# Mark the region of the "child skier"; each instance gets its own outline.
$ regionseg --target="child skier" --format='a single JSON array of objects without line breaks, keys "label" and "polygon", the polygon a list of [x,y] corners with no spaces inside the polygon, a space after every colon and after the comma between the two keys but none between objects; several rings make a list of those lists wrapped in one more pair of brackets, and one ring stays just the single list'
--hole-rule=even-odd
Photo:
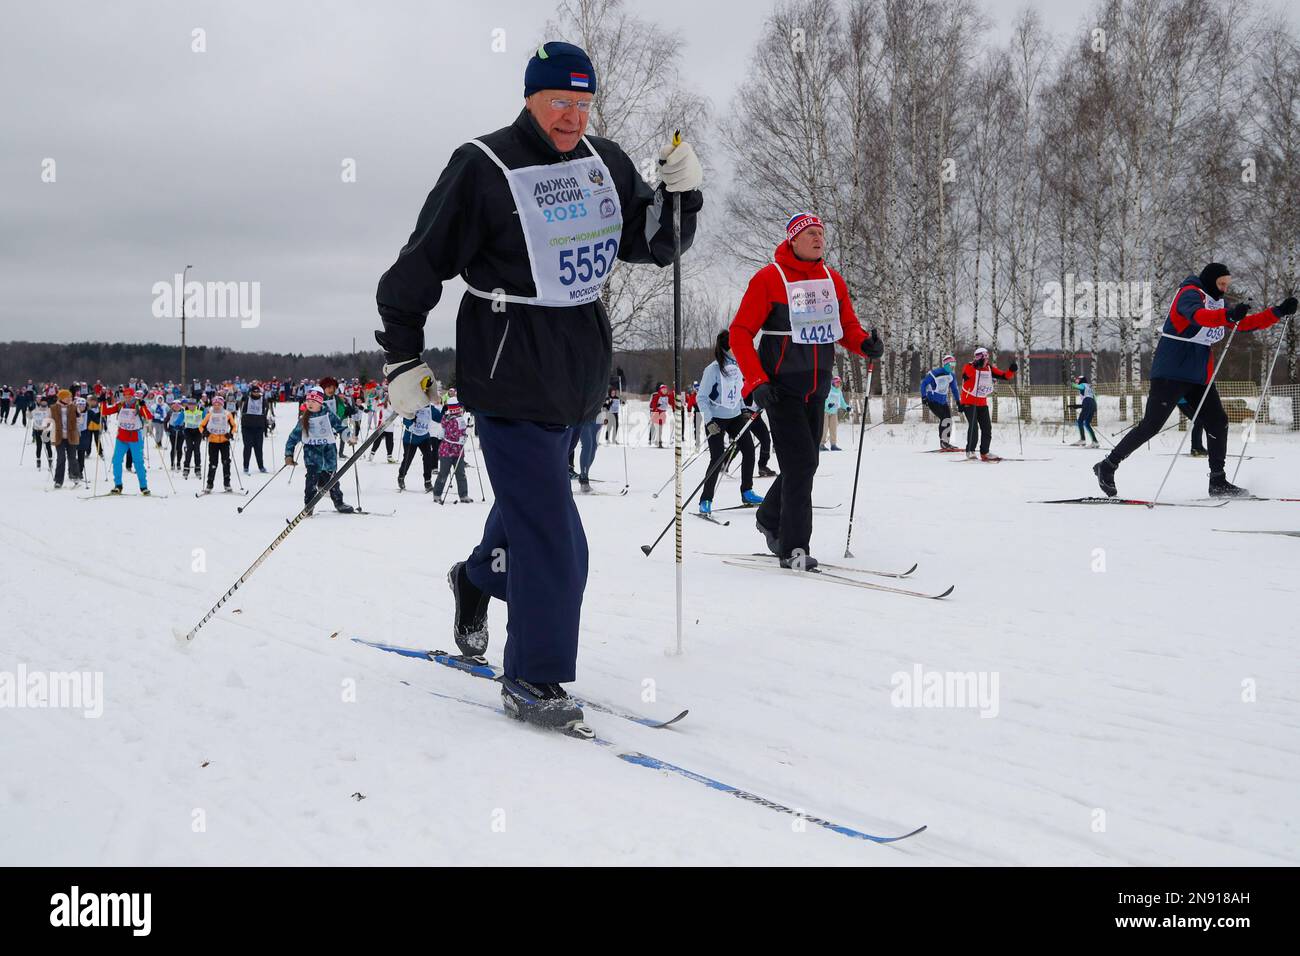
[{"label": "child skier", "polygon": [[745,411],[742,393],[744,378],[730,349],[730,332],[725,328],[715,337],[715,361],[704,370],[700,381],[699,404],[710,452],[710,460],[698,508],[701,515],[709,515],[724,453],[724,434],[739,442],[739,449],[742,458],[741,475],[741,504],[757,507],[764,499],[752,491],[755,459],[754,443],[749,432],[736,439],[752,416]]},{"label": "child skier", "polygon": [[468,425],[464,411],[458,398],[450,394],[444,407],[441,420],[443,436],[438,452],[439,460],[439,473],[432,492],[440,501],[449,473],[454,470],[459,501],[463,503],[470,503],[473,499],[469,496],[464,464],[464,454]]},{"label": "child skier", "polygon": [[192,460],[194,475],[202,479],[201,437],[200,425],[205,416],[205,412],[199,408],[197,398],[189,397],[184,400],[183,424],[184,428],[184,455],[183,478],[189,478]]},{"label": "child skier", "polygon": [[[285,463],[292,466],[297,445],[301,441],[304,447],[305,484],[304,503],[310,503],[319,487],[330,482],[337,468],[336,436],[343,434],[345,426],[326,406],[326,394],[320,386],[311,386],[306,393],[304,406],[300,411],[298,422],[288,437],[285,448]],[[353,513],[355,509],[344,501],[340,488],[335,484],[330,490],[329,494],[337,512],[345,514]]]}]

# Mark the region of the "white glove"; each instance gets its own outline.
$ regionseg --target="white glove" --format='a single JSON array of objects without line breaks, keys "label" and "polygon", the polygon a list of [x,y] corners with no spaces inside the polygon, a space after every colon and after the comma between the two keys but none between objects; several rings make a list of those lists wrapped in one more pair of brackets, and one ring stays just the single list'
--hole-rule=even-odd
[{"label": "white glove", "polygon": [[419,410],[434,401],[436,382],[431,370],[425,362],[414,359],[407,362],[384,365],[383,370],[389,381],[389,401],[392,408],[402,417],[413,418]]},{"label": "white glove", "polygon": [[699,189],[702,183],[703,170],[692,146],[684,141],[675,147],[670,145],[663,148],[659,156],[660,163],[659,170],[665,189],[670,192],[684,192]]}]

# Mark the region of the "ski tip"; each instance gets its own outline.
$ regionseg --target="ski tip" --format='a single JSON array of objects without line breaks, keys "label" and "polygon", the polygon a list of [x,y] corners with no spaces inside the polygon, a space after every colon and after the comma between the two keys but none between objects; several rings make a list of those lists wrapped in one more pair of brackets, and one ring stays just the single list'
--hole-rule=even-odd
[{"label": "ski tip", "polygon": [[650,726],[655,729],[660,729],[667,728],[685,718],[690,713],[688,708],[668,720],[661,722],[651,724]]},{"label": "ski tip", "polygon": [[935,599],[941,599],[945,598],[949,596],[953,593],[955,589],[955,585],[953,585],[941,593],[934,595]]},{"label": "ski tip", "polygon": [[901,572],[900,577],[906,577],[914,573],[919,567],[919,563],[914,563],[907,571]]},{"label": "ski tip", "polygon": [[640,548],[644,555],[648,556],[651,554],[652,548],[650,545],[641,545]]},{"label": "ski tip", "polygon": [[924,825],[912,831],[895,837],[880,837],[874,838],[875,842],[886,844],[900,841],[922,833],[928,829],[928,825]]}]

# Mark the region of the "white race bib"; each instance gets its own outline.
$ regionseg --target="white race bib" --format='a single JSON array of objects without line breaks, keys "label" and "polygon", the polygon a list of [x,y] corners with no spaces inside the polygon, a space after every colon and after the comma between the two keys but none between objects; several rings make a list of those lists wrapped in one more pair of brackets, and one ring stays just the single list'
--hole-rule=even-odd
[{"label": "white race bib", "polygon": [[994,388],[992,372],[988,369],[977,370],[974,391],[975,397],[986,397],[993,394]]},{"label": "white race bib", "polygon": [[560,163],[508,169],[486,144],[478,140],[472,141],[503,171],[512,194],[523,232],[536,293],[535,297],[499,296],[471,288],[471,292],[480,297],[553,307],[565,307],[595,302],[617,257],[622,229],[621,204],[609,170],[584,136],[584,140],[592,156]]},{"label": "white race bib", "polygon": [[795,343],[806,345],[833,344],[843,337],[836,291],[828,269],[822,264],[827,276],[823,279],[805,280],[789,282],[779,264],[775,264],[786,288],[792,339]]},{"label": "white race bib", "polygon": [[432,421],[430,408],[427,406],[417,412],[412,422],[408,427],[408,431],[413,435],[417,437],[423,437],[429,434]]},{"label": "white race bib", "polygon": [[304,444],[319,445],[333,444],[334,438],[334,431],[330,421],[330,417],[328,413],[308,417],[308,431],[307,436],[304,440]]},{"label": "white race bib", "polygon": [[229,419],[226,412],[222,411],[220,414],[212,413],[209,415],[208,422],[206,429],[209,434],[214,435],[226,435],[230,430]]},{"label": "white race bib", "polygon": [[118,414],[118,427],[132,432],[140,429],[141,420],[138,410],[134,408],[123,407]]},{"label": "white race bib", "polygon": [[246,414],[255,416],[263,414],[263,399],[250,397],[247,401],[246,408]]}]

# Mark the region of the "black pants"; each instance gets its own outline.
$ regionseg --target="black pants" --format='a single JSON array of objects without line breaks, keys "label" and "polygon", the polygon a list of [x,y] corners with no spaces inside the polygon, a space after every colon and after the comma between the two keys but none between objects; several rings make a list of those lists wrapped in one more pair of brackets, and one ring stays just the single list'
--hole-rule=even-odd
[{"label": "black pants", "polygon": [[[759,468],[766,468],[769,463],[772,445],[772,439],[767,424],[760,414],[750,428],[749,434],[758,442],[759,450],[757,463]],[[817,436],[820,440],[820,428]]]},{"label": "black pants", "polygon": [[[309,503],[315,495],[318,488],[325,485],[334,478],[334,472],[315,471],[311,466],[306,466],[305,473],[305,483],[304,504]],[[338,484],[330,488],[329,497],[336,507],[344,503],[343,495]]]},{"label": "black pants", "polygon": [[[1204,413],[1201,418],[1192,423],[1191,446],[1193,452],[1205,453],[1204,437],[1205,431],[1203,420]],[[1195,406],[1189,407],[1186,402],[1181,402],[1177,406],[1182,415],[1190,420]]]},{"label": "black pants", "polygon": [[183,450],[184,450],[184,428],[169,428],[168,431],[170,442],[170,466],[173,470],[177,470],[181,468]]},{"label": "black pants", "polygon": [[1223,472],[1227,448],[1228,420],[1216,388],[1201,384],[1158,378],[1152,380],[1144,418],[1126,434],[1107,458],[1116,467],[1143,444],[1159,433],[1177,406],[1180,398],[1186,398],[1189,413],[1194,413],[1204,394],[1204,402],[1197,420],[1205,428],[1211,472]]},{"label": "black pants", "polygon": [[824,415],[824,398],[806,402],[798,397],[783,394],[766,409],[781,471],[766,494],[755,519],[764,526],[778,533],[780,557],[809,554],[812,525],[812,486],[819,459],[819,445]]},{"label": "black pants", "polygon": [[[700,496],[701,501],[712,501],[719,476],[722,469],[719,464],[724,455],[724,433],[734,440],[749,419],[747,413],[730,418],[714,418],[712,421],[717,423],[723,431],[708,438],[710,456],[709,471]],[[741,484],[741,493],[752,488],[755,458],[754,445],[749,433],[738,439],[739,449],[742,459]]]},{"label": "black pants", "polygon": [[426,485],[430,484],[434,468],[435,454],[435,442],[431,438],[419,443],[403,443],[403,456],[398,475],[399,480],[404,480],[417,449],[419,450],[422,456],[423,478]]},{"label": "black pants", "polygon": [[229,441],[217,442],[208,441],[208,459],[206,485],[210,490],[213,486],[218,460],[221,464],[223,473],[223,485],[229,488],[231,476],[231,464],[230,445]]},{"label": "black pants", "polygon": [[263,458],[263,442],[266,431],[265,427],[250,425],[245,428],[243,436],[243,469],[248,472],[251,457],[255,455],[259,469],[265,469]]},{"label": "black pants", "polygon": [[7,422],[10,405],[10,400],[6,399],[0,399],[0,423],[5,423]]},{"label": "black pants", "polygon": [[965,449],[967,453],[974,452],[978,440],[980,453],[984,455],[989,454],[991,443],[991,418],[988,406],[964,405],[960,407],[967,420],[967,439]]},{"label": "black pants", "polygon": [[440,456],[439,461],[439,470],[433,493],[437,496],[441,496],[449,475],[454,471],[457,493],[460,498],[467,498],[468,491],[463,452],[455,456]]},{"label": "black pants", "polygon": [[191,429],[187,428],[184,432],[184,473],[188,474],[191,467],[191,458],[193,462],[193,470],[196,475],[201,474],[202,464],[200,438],[200,433],[198,428]]},{"label": "black pants", "polygon": [[939,441],[943,444],[949,444],[952,430],[952,414],[949,405],[940,403],[925,398],[924,402],[929,411],[938,418]]},{"label": "black pants", "polygon": [[65,464],[73,481],[79,480],[81,476],[78,454],[78,446],[68,441],[63,441],[54,446],[57,456],[57,460],[54,477],[55,483],[60,485],[64,482]]},{"label": "black pants", "polygon": [[[393,454],[394,444],[394,440],[392,430],[384,432],[382,440],[386,447],[387,457],[391,459]],[[378,445],[372,446],[371,455],[372,459],[378,448]]]}]

